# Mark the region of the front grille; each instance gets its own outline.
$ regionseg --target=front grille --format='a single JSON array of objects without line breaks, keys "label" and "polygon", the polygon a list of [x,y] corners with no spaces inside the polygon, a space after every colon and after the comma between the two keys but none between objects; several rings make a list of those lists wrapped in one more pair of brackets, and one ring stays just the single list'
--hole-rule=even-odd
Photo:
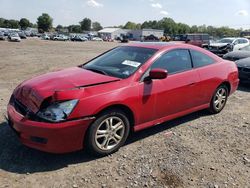
[{"label": "front grille", "polygon": [[209,50],[219,50],[219,47],[209,46]]}]

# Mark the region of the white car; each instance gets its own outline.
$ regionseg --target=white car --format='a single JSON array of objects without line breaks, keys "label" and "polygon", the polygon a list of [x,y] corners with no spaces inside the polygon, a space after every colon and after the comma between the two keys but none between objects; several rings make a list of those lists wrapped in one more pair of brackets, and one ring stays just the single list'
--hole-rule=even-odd
[{"label": "white car", "polygon": [[70,39],[66,36],[61,34],[60,35],[56,35],[53,39],[53,40],[64,41],[68,40]]},{"label": "white car", "polygon": [[40,37],[44,40],[49,40],[51,38],[46,34],[44,34]]},{"label": "white car", "polygon": [[19,33],[10,33],[8,37],[8,40],[11,41],[20,42],[21,40],[21,39],[18,34]]},{"label": "white car", "polygon": [[224,38],[215,42],[211,42],[209,45],[203,45],[203,47],[208,49],[210,51],[220,56],[221,56],[231,51],[239,50],[240,49],[249,45],[250,44],[248,39],[244,38]]},{"label": "white car", "polygon": [[98,37],[94,37],[93,39],[92,37],[92,41],[103,41],[103,39]]}]

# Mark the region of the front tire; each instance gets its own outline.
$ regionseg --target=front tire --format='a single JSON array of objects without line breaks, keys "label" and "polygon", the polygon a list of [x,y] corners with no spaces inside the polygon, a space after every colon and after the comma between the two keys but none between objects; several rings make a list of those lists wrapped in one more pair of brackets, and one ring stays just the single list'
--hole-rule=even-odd
[{"label": "front tire", "polygon": [[101,114],[90,127],[88,132],[87,139],[87,148],[95,155],[99,156],[103,156],[111,154],[119,150],[119,149],[125,142],[128,136],[130,128],[130,124],[128,119],[126,115],[123,111],[119,110],[110,110]]},{"label": "front tire", "polygon": [[224,85],[222,85],[218,87],[215,92],[210,103],[210,106],[209,111],[214,114],[220,113],[222,111],[226,104],[228,97],[229,93],[228,95],[228,88]]}]

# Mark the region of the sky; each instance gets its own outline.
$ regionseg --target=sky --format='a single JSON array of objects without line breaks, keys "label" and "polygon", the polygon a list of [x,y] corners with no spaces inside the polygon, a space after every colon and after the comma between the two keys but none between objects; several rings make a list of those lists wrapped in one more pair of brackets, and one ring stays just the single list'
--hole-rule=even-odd
[{"label": "sky", "polygon": [[227,26],[237,28],[250,29],[250,0],[180,0],[0,0],[0,17],[8,19],[19,19],[24,17],[29,19],[33,23],[37,22],[37,17],[44,13],[48,13],[53,19],[53,25],[56,26],[59,24],[66,26],[73,24],[78,24],[83,18],[87,17],[94,21],[99,21],[103,27],[123,25],[128,21],[139,23],[149,20],[159,20],[165,17],[173,18],[176,22],[180,22],[192,25],[210,25],[218,27],[221,26]]}]

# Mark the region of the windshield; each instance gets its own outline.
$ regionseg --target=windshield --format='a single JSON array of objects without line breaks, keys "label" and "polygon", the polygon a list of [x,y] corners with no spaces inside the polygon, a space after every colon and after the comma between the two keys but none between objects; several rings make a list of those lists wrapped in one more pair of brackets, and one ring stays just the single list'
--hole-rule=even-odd
[{"label": "windshield", "polygon": [[118,47],[94,59],[85,65],[83,65],[83,68],[89,70],[103,74],[120,78],[126,78],[133,74],[135,71],[151,57],[154,55],[157,50],[155,49],[145,48],[126,46],[122,46],[124,47]]},{"label": "windshield", "polygon": [[247,46],[240,49],[240,50],[245,51],[250,51],[250,45]]},{"label": "windshield", "polygon": [[231,39],[223,39],[216,41],[219,43],[229,43],[229,44],[233,42],[235,40]]},{"label": "windshield", "polygon": [[11,33],[10,36],[14,37],[18,37],[20,36],[16,33]]}]

